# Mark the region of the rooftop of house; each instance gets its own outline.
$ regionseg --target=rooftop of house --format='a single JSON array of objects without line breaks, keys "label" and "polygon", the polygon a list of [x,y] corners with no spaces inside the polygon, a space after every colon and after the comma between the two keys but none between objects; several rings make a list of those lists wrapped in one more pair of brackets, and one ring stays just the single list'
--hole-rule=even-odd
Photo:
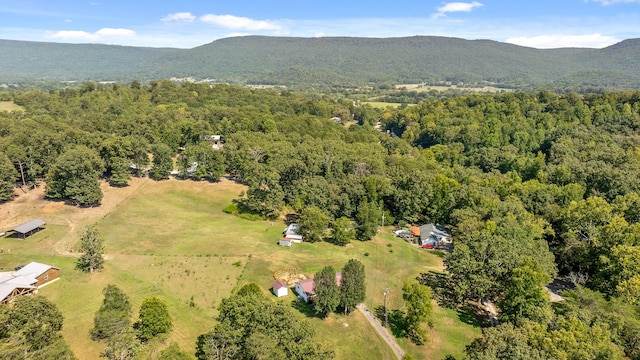
[{"label": "rooftop of house", "polygon": [[278,289],[282,288],[286,288],[288,286],[285,283],[280,280],[278,280],[273,283],[273,288],[277,290]]},{"label": "rooftop of house", "polygon": [[312,294],[314,293],[314,286],[315,284],[313,279],[303,279],[305,280],[298,281],[297,284],[301,287],[303,291],[307,293]]}]

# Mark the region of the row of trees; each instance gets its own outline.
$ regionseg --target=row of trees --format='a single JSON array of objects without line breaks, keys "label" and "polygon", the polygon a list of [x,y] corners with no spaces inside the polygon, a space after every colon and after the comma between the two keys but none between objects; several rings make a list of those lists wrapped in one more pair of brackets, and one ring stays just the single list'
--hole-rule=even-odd
[{"label": "row of trees", "polygon": [[365,274],[364,265],[357,260],[351,258],[342,269],[340,279],[340,283],[338,283],[335,269],[331,266],[324,267],[321,271],[315,274],[314,279],[315,286],[314,290],[316,297],[313,303],[316,313],[323,317],[335,311],[340,307],[346,314],[354,310],[358,304],[364,301],[366,291]]},{"label": "row of trees", "polygon": [[[143,346],[155,340],[162,341],[171,332],[173,325],[167,306],[163,301],[155,297],[145,298],[139,310],[138,321],[131,325],[132,308],[127,295],[114,285],[107,285],[103,290],[103,301],[101,307],[96,313],[94,319],[94,325],[90,332],[92,339],[96,341],[106,341],[106,346],[101,356],[112,360],[132,359],[136,357],[138,353],[145,350]],[[164,351],[175,353],[175,346]]]}]

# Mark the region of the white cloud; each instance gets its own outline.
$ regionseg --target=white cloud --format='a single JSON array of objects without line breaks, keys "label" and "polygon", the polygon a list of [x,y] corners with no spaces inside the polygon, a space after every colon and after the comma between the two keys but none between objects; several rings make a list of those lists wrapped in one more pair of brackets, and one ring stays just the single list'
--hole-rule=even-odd
[{"label": "white cloud", "polygon": [[470,2],[472,3],[458,2],[446,3],[442,6],[437,9],[439,14],[443,14],[453,12],[471,12],[474,8],[483,6],[483,4],[476,1]]},{"label": "white cloud", "polygon": [[180,13],[176,13],[170,14],[161,19],[161,21],[166,22],[185,22],[189,23],[194,21],[196,17],[189,12],[178,12]]},{"label": "white cloud", "polygon": [[68,41],[103,41],[115,37],[119,38],[126,37],[135,37],[136,35],[135,31],[129,29],[119,28],[103,28],[93,33],[82,31],[65,31],[47,32],[46,37],[54,39],[58,39]]},{"label": "white cloud", "polygon": [[59,31],[55,32],[48,32],[47,37],[55,39],[71,40],[75,40],[90,41],[98,40],[99,37],[96,35],[88,32],[82,31]]},{"label": "white cloud", "polygon": [[614,37],[595,33],[596,34],[580,35],[564,35],[560,34],[550,35],[545,35],[526,37],[514,37],[506,39],[505,42],[514,44],[524,46],[542,49],[560,48],[565,47],[598,48],[602,48],[619,42],[620,40]]},{"label": "white cloud", "polygon": [[102,28],[95,33],[95,35],[102,37],[102,36],[109,37],[113,36],[122,37],[132,37],[136,35],[135,31],[129,29],[121,28]]},{"label": "white cloud", "polygon": [[231,29],[256,30],[280,30],[281,28],[279,25],[272,22],[261,20],[256,20],[244,17],[240,17],[231,15],[222,15],[209,14],[199,17],[201,21],[206,23],[220,26]]},{"label": "white cloud", "polygon": [[593,2],[598,2],[605,6],[617,4],[622,3],[640,3],[640,0],[590,0]]},{"label": "white cloud", "polygon": [[248,33],[233,32],[226,35],[225,37],[239,37],[252,35]]}]

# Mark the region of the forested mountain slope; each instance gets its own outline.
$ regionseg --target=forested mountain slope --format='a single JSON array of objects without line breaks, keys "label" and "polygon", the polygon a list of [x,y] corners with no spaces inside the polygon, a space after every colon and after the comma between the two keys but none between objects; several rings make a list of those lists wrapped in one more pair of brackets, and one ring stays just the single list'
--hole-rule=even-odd
[{"label": "forested mountain slope", "polygon": [[300,85],[360,85],[370,83],[396,83],[449,81],[470,83],[487,81],[501,85],[520,88],[530,86],[598,86],[640,88],[640,68],[637,64],[636,54],[640,52],[640,41],[628,40],[604,49],[585,49],[571,48],[540,50],[487,40],[466,40],[454,38],[423,36],[396,38],[353,38],[345,37],[305,38],[248,36],[221,39],[193,49],[165,49],[85,44],[81,45],[0,40],[0,62],[4,65],[0,77],[0,82],[53,81],[115,81],[135,78],[143,81],[152,79],[176,77],[194,77],[198,79],[214,79],[219,82]]}]

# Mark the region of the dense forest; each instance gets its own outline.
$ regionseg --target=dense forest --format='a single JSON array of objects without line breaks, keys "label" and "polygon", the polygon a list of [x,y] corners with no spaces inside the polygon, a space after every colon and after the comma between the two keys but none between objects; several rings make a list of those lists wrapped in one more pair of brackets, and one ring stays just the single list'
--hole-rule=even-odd
[{"label": "dense forest", "polygon": [[0,40],[0,63],[5,65],[0,77],[0,83],[15,85],[23,89],[28,84],[60,86],[60,82],[104,81],[129,82],[131,78],[146,81],[161,78],[190,78],[218,83],[283,85],[301,88],[368,86],[414,83],[437,84],[443,82],[498,86],[519,89],[640,89],[640,74],[637,57],[640,45],[640,39],[629,39],[603,49],[567,48],[541,50],[488,40],[467,40],[456,38],[425,36],[390,38],[325,37],[314,38],[243,36],[220,39],[192,49],[152,48],[88,44],[63,44]]},{"label": "dense forest", "polygon": [[[446,274],[424,274],[419,280],[432,287],[439,304],[463,310],[473,302],[497,304],[499,325],[486,327],[484,335],[467,348],[468,359],[556,358],[561,359],[640,359],[640,136],[640,91],[598,94],[510,93],[494,95],[470,95],[426,101],[400,109],[378,109],[346,99],[338,100],[325,96],[308,97],[286,91],[249,90],[232,86],[154,81],[145,86],[135,81],[129,86],[104,86],[88,82],[76,89],[1,93],[1,100],[16,102],[24,111],[0,112],[0,200],[11,201],[14,185],[26,188],[44,183],[46,196],[82,206],[97,206],[102,198],[98,181],[107,180],[114,186],[126,186],[129,176],[149,176],[159,181],[168,178],[176,163],[177,177],[189,181],[216,181],[225,174],[248,185],[247,193],[227,210],[246,216],[276,218],[286,211],[299,213],[310,240],[344,243],[354,240],[365,241],[374,237],[383,213],[388,224],[404,225],[434,222],[452,229],[455,248],[445,256]],[[560,275],[576,286],[563,294],[566,300],[552,306],[544,286]],[[337,229],[354,225],[354,237],[332,236],[304,223]],[[224,142],[222,151],[211,146],[212,135],[220,135]]]}]

